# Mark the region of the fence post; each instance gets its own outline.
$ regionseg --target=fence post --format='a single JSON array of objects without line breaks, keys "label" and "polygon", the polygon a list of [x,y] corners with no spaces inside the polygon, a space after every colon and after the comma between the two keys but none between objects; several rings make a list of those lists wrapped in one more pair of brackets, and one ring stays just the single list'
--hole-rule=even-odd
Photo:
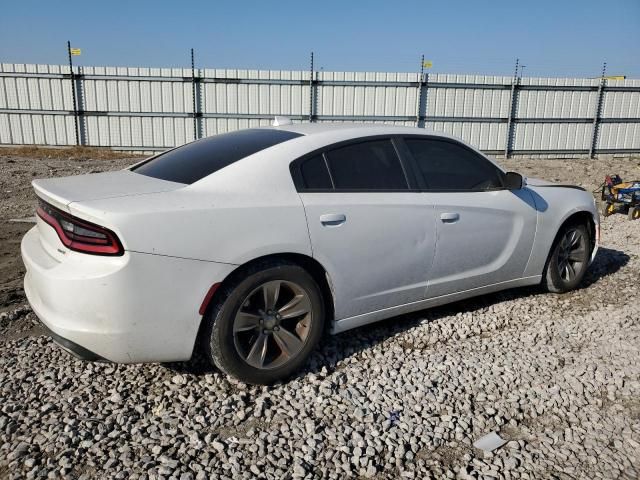
[{"label": "fence post", "polygon": [[72,57],[71,52],[70,41],[67,41],[68,58],[70,70],[71,87],[72,93],[73,107],[74,117],[75,137],[76,145],[80,145],[78,119],[78,113],[76,95],[76,90],[75,77],[73,68]]},{"label": "fence post", "polygon": [[194,141],[202,137],[202,112],[200,111],[201,97],[201,82],[200,71],[196,77],[195,72],[194,49],[191,47],[191,71],[192,93],[192,101],[194,136]]},{"label": "fence post", "polygon": [[424,128],[426,123],[427,95],[429,75],[428,73],[424,74],[424,55],[421,56],[421,65],[418,83],[416,114],[416,127]]},{"label": "fence post", "polygon": [[77,109],[78,132],[80,145],[87,145],[87,118],[85,114],[84,70],[82,66],[78,67],[79,72],[75,76],[75,80],[74,84],[76,93]]},{"label": "fence post", "polygon": [[517,101],[517,87],[519,84],[520,78],[514,78],[511,85],[510,104],[509,115],[508,113],[507,122],[506,135],[504,153],[505,158],[509,158],[512,150],[511,146],[513,138],[513,118],[514,118]]},{"label": "fence post", "polygon": [[510,106],[509,113],[507,119],[506,135],[504,153],[504,158],[509,158],[512,151],[512,145],[514,133],[514,120],[517,102],[518,91],[518,87],[520,82],[519,76],[512,81],[510,97]]},{"label": "fence post", "polygon": [[520,82],[520,78],[518,75],[519,63],[519,59],[516,59],[514,75],[511,86],[510,99],[509,106],[510,104],[507,120],[506,135],[505,140],[504,155],[505,159],[510,157],[512,140],[513,140],[513,119],[515,115],[515,111],[517,102],[517,87]]},{"label": "fence post", "polygon": [[309,122],[313,122],[315,118],[316,113],[315,102],[316,95],[315,88],[317,85],[317,81],[314,80],[314,54],[315,53],[311,52],[310,59],[310,74],[309,85],[310,89],[309,98],[309,116],[308,118]]},{"label": "fence post", "polygon": [[595,111],[592,126],[592,135],[589,152],[589,158],[594,159],[598,138],[600,123],[601,110],[602,106],[603,95],[606,84],[605,71],[606,73],[606,61],[603,66],[601,77],[598,87]]}]

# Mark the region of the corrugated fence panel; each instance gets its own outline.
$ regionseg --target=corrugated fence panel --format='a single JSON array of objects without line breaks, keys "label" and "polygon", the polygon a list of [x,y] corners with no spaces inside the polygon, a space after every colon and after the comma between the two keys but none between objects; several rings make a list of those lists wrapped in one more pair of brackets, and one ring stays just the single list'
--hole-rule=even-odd
[{"label": "corrugated fence panel", "polygon": [[154,116],[135,117],[105,116],[88,116],[86,120],[86,144],[91,146],[118,147],[139,147],[164,149],[189,142],[195,139],[192,119]]},{"label": "corrugated fence panel", "polygon": [[[203,136],[270,124],[274,115],[290,116],[293,121],[382,123],[430,128],[457,136],[486,151],[501,152],[591,152],[594,145],[596,151],[640,151],[640,80],[607,80],[600,89],[600,79],[560,78],[515,78],[502,76],[400,73],[386,72],[315,72],[297,71],[230,69],[195,69],[193,79],[191,69],[131,67],[74,67],[75,80],[72,84],[69,66],[17,64],[0,64],[0,144],[74,145],[76,140],[73,112],[72,88],[77,89],[78,137],[81,144],[142,150],[159,150],[182,144]],[[600,100],[600,117],[594,125],[594,117]]]},{"label": "corrugated fence panel", "polygon": [[491,123],[469,122],[437,122],[427,122],[426,127],[438,132],[442,132],[460,138],[473,145],[480,150],[489,151],[499,151],[504,149],[504,144],[506,136],[506,123]]},{"label": "corrugated fence panel", "polygon": [[[368,72],[320,72],[317,79],[321,82],[328,82],[327,86],[321,83],[318,87],[317,100],[317,116],[336,116],[340,117],[361,116],[368,117],[415,116],[417,111],[418,77],[414,74]],[[380,86],[379,83],[401,83],[415,82],[417,86]],[[375,85],[352,85],[356,82],[375,82]]]},{"label": "corrugated fence panel", "polygon": [[[172,78],[190,76],[190,71],[185,71],[181,69],[112,69],[104,67],[83,68],[84,75],[101,76],[135,76],[136,79],[127,80],[113,79],[97,79],[90,77],[83,80],[83,99],[85,110],[92,111],[119,112],[138,112],[183,113],[192,111],[192,84],[188,82],[178,82],[167,79],[165,82],[162,77]],[[147,81],[143,77],[152,77]]]},{"label": "corrugated fence panel", "polygon": [[597,96],[597,92],[593,91],[560,91],[554,90],[550,91],[540,90],[521,90],[518,95],[518,99],[516,105],[516,118],[580,118],[593,117],[596,108]]},{"label": "corrugated fence panel", "polygon": [[[429,86],[427,96],[427,111],[429,116],[440,117],[504,118],[508,115],[510,108],[510,90],[505,87],[511,84],[511,79],[507,77],[471,75],[438,74],[429,76],[428,80],[429,84],[447,84],[452,86],[440,86],[436,88]],[[497,88],[479,88],[485,85],[492,85]]]},{"label": "corrugated fence panel", "polygon": [[204,125],[204,136],[208,136],[223,133],[234,131],[240,129],[250,128],[262,126],[267,126],[271,124],[271,119],[243,118],[206,118]]},{"label": "corrugated fence panel", "polygon": [[640,95],[636,92],[609,91],[605,91],[603,95],[603,99],[602,118],[640,118]]},{"label": "corrugated fence panel", "polygon": [[492,90],[468,88],[438,88],[428,90],[427,102],[427,110],[431,116],[480,117],[500,118],[507,116],[510,108],[510,91],[505,89],[499,90]]},{"label": "corrugated fence panel", "polygon": [[335,119],[337,120],[329,119],[323,119],[318,121],[318,123],[353,123],[366,124],[387,125],[404,126],[408,126],[415,127],[415,121],[391,120],[353,120],[349,120]]},{"label": "corrugated fence panel", "polygon": [[75,140],[74,133],[74,121],[72,116],[52,115],[25,115],[0,113],[0,144],[32,144],[61,146],[74,144]]},{"label": "corrugated fence panel", "polygon": [[[519,117],[528,118],[576,118],[593,117],[596,108],[597,96],[596,89],[599,83],[599,79],[553,78],[523,78],[520,83],[524,87],[534,86],[539,87],[549,87],[549,89],[527,90],[520,90],[518,101]],[[567,87],[577,87],[579,90],[563,90]]]},{"label": "corrugated fence panel", "polygon": [[456,74],[432,74],[427,77],[430,83],[443,83],[467,85],[498,85],[507,86],[512,83],[512,78],[504,76],[476,75]]},{"label": "corrugated fence panel", "polygon": [[[73,111],[73,106],[71,91],[71,80],[67,78],[41,78],[9,77],[0,77],[0,108],[11,109],[24,109]],[[7,64],[3,64],[2,73],[43,73],[41,72],[27,72],[27,68],[8,68]],[[51,73],[62,74],[69,74],[69,68],[62,67]]]},{"label": "corrugated fence panel", "polygon": [[597,144],[597,149],[626,149],[640,151],[640,123],[603,123],[600,127]]},{"label": "corrugated fence panel", "polygon": [[529,151],[542,151],[547,150],[551,151],[566,150],[572,151],[579,150],[588,150],[590,146],[592,131],[592,125],[588,123],[522,123],[516,124],[513,137],[514,143],[513,147],[514,151],[520,150]]},{"label": "corrugated fence panel", "polygon": [[[201,102],[203,113],[223,114],[280,115],[309,115],[309,72],[290,71],[224,70],[203,69],[205,82],[202,87],[203,91]],[[274,83],[235,83],[234,80],[246,81],[251,80],[268,80]],[[206,79],[218,79],[223,80],[215,83],[207,82]],[[305,81],[305,84],[295,83]],[[277,81],[284,81],[280,85]]]}]

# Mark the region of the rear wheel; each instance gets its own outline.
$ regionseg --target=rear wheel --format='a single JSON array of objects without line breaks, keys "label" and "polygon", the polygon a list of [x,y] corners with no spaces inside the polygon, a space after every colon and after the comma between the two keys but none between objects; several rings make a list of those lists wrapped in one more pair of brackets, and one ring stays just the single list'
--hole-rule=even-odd
[{"label": "rear wheel", "polygon": [[544,276],[543,282],[546,289],[551,292],[562,293],[575,289],[580,284],[588,267],[591,247],[591,240],[588,227],[583,224],[571,224],[562,228],[552,248]]},{"label": "rear wheel", "polygon": [[277,260],[253,266],[234,282],[224,287],[218,301],[207,315],[204,339],[205,349],[211,361],[221,370],[247,383],[268,384],[287,377],[304,364],[317,344],[323,332],[324,308],[320,289],[310,274],[300,266],[289,262]]},{"label": "rear wheel", "polygon": [[628,218],[631,220],[636,220],[640,219],[640,206],[635,206],[637,207],[630,207],[628,213]]}]

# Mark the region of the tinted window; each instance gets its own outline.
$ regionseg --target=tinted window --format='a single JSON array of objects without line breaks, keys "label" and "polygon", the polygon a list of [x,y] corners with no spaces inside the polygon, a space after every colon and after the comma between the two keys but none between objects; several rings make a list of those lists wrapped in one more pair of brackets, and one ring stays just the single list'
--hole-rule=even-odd
[{"label": "tinted window", "polygon": [[133,169],[137,173],[152,177],[182,183],[191,184],[239,160],[259,151],[299,136],[300,134],[286,131],[270,129],[248,129],[217,135],[199,140],[169,151]]},{"label": "tinted window", "polygon": [[430,190],[483,190],[502,187],[501,172],[483,157],[461,145],[452,142],[426,139],[416,139],[410,138],[405,141],[419,168]]},{"label": "tinted window", "polygon": [[360,143],[330,150],[327,155],[330,170],[336,189],[359,190],[401,190],[408,189],[407,182],[398,157],[390,140],[379,140]]},{"label": "tinted window", "polygon": [[312,189],[332,189],[333,186],[323,155],[316,155],[303,162],[301,166],[301,171],[305,188]]}]

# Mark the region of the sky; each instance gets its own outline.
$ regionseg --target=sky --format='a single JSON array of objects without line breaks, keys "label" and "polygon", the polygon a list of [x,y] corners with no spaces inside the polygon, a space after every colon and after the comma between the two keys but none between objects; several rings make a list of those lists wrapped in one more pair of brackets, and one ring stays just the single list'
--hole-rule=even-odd
[{"label": "sky", "polygon": [[516,57],[524,67],[524,76],[596,77],[600,75],[603,62],[607,61],[607,74],[640,78],[640,0],[415,0],[216,1],[54,0],[0,0],[0,63],[21,63],[62,64],[67,62],[66,40],[82,50],[82,55],[73,59],[79,65],[190,67],[190,47],[195,49],[196,67],[309,70],[310,51],[314,52],[316,69],[331,71],[394,71],[413,72],[419,70],[421,54],[434,63],[430,72],[513,75]]}]

